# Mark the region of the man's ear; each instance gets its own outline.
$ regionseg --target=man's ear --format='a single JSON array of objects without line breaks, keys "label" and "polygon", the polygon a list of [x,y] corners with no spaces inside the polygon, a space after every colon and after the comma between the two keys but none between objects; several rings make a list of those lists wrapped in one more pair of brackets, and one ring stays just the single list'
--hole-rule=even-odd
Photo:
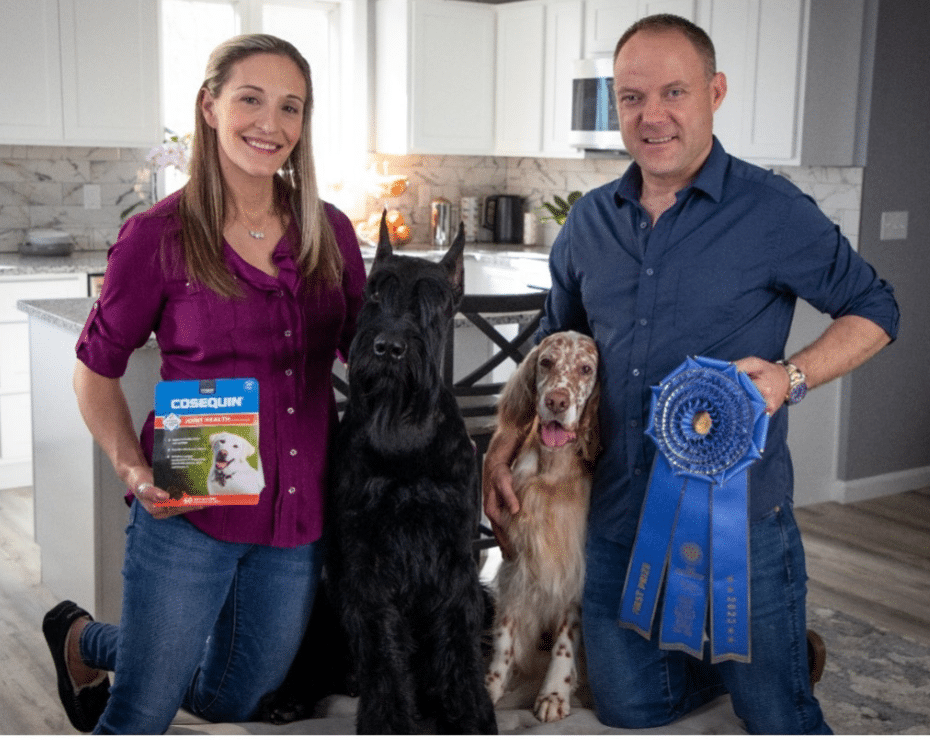
[{"label": "man's ear", "polygon": [[721,72],[717,72],[711,82],[712,96],[713,112],[717,111],[725,98],[727,90],[727,83],[725,74]]}]

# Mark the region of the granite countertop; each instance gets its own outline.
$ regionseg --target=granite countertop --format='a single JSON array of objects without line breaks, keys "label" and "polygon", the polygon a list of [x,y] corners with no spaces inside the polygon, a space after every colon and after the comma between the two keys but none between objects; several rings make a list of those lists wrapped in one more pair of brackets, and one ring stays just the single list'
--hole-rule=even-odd
[{"label": "granite countertop", "polygon": [[0,253],[0,276],[58,273],[78,273],[101,274],[105,271],[108,250],[93,250],[91,251],[77,251],[68,256],[24,256],[16,252],[10,253]]}]

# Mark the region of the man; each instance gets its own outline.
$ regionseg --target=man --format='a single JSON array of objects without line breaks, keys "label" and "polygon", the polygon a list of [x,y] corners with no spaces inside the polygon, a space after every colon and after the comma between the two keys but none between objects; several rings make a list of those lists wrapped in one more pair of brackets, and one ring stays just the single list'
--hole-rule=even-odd
[{"label": "man", "polygon": [[[540,335],[573,328],[593,335],[601,354],[602,399],[600,409],[603,447],[593,483],[583,615],[589,677],[599,719],[607,725],[633,728],[665,725],[721,694],[730,692],[736,712],[752,733],[829,733],[811,684],[806,640],[804,555],[792,513],[793,477],[787,446],[787,400],[798,401],[807,387],[819,386],[857,367],[895,337],[899,313],[891,290],[859,256],[814,203],[786,180],[727,155],[712,134],[713,115],[726,96],[726,78],[716,70],[713,44],[701,29],[680,17],[649,16],[631,27],[617,43],[614,82],[622,136],[634,162],[622,178],[595,190],[576,203],[551,252],[552,286]],[[660,650],[655,633],[650,640],[618,624],[620,601],[656,445],[645,434],[652,387],[695,354],[733,362],[754,381],[771,415],[765,453],[749,470],[751,662],[697,660],[684,652]],[[484,506],[506,555],[509,545],[499,523],[501,510],[517,511],[508,465],[521,441],[499,431],[485,459]],[[780,365],[798,296],[835,319],[818,340]]]}]

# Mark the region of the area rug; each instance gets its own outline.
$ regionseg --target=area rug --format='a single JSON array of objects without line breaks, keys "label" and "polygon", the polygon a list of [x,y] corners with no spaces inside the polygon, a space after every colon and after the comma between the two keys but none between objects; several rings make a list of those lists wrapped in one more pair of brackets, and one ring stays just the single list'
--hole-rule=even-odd
[{"label": "area rug", "polygon": [[[840,612],[811,605],[808,611],[808,625],[825,639],[828,653],[825,675],[815,690],[828,722],[836,734],[845,735],[904,734],[930,734],[930,646],[893,634]],[[730,735],[745,733],[745,728],[733,713],[729,697],[725,696],[671,725],[643,732],[609,728],[599,723],[590,709],[574,707],[571,715],[564,720],[546,725],[537,722],[530,711],[513,706],[499,706],[497,714],[501,734],[560,734],[564,735],[629,734],[687,735],[715,734]],[[207,724],[181,712],[168,734],[237,735],[241,734],[342,735],[354,733],[354,718],[357,700],[333,695],[317,707],[318,717],[281,726],[258,723],[226,724]]]},{"label": "area rug", "polygon": [[930,734],[930,646],[889,632],[840,612],[811,605],[808,610],[808,626],[821,634],[827,646],[828,656],[824,677],[817,686],[816,693],[828,722],[836,734],[847,735],[888,734]]}]

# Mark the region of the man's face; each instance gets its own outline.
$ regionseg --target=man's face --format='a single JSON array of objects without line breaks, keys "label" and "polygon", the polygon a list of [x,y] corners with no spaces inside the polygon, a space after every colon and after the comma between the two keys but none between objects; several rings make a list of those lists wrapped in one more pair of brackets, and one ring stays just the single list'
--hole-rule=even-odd
[{"label": "man's face", "polygon": [[614,63],[614,83],[621,131],[625,147],[643,171],[644,183],[670,185],[677,191],[692,181],[712,148],[712,116],[723,100],[726,90],[726,78],[719,72],[709,80],[704,61],[688,38],[678,30],[660,31],[639,31],[623,46]]}]

